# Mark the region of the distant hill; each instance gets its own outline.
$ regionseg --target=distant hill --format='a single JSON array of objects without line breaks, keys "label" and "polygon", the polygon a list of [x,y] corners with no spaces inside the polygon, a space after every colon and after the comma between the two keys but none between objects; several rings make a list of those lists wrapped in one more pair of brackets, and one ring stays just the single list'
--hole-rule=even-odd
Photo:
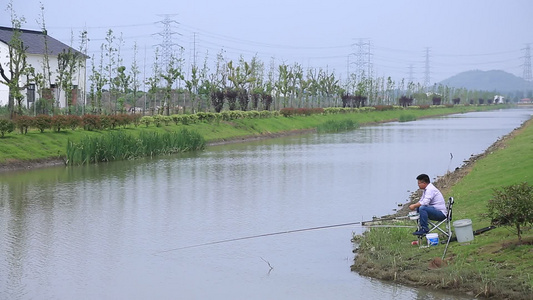
[{"label": "distant hill", "polygon": [[[474,70],[463,72],[444,80],[440,82],[443,85],[459,88],[466,88],[470,90],[495,91],[504,93],[507,92],[522,91],[526,86],[527,82],[523,79],[505,71],[497,70],[485,71]],[[529,89],[533,88],[532,84],[530,82]]]}]

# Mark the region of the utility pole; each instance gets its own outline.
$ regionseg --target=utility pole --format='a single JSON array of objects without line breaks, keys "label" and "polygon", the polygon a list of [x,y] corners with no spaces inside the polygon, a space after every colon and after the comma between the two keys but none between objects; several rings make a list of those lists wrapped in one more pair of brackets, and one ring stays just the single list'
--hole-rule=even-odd
[{"label": "utility pole", "polygon": [[527,96],[528,89],[531,90],[532,86],[532,78],[531,61],[530,44],[526,44],[526,48],[525,48],[521,50],[525,50],[524,60],[523,69],[523,78],[525,82],[524,93],[524,97],[525,99],[528,95]]},{"label": "utility pole", "polygon": [[176,15],[168,14],[158,15],[164,17],[164,20],[157,22],[163,24],[163,30],[157,34],[162,37],[162,42],[156,46],[160,46],[162,50],[161,55],[162,62],[166,69],[169,67],[171,58],[172,58],[175,46],[182,48],[180,45],[173,42],[173,35],[178,34],[177,32],[173,31],[173,24],[180,24],[170,18]]},{"label": "utility pole", "polygon": [[371,44],[370,40],[365,40],[361,38],[355,45],[356,47],[356,70],[357,74],[361,78],[364,73],[366,68],[367,77],[370,77],[372,66],[371,60],[372,56],[371,49]]},{"label": "utility pole", "polygon": [[424,77],[424,87],[427,92],[431,83],[430,72],[430,52],[429,48],[426,48],[425,60]]}]

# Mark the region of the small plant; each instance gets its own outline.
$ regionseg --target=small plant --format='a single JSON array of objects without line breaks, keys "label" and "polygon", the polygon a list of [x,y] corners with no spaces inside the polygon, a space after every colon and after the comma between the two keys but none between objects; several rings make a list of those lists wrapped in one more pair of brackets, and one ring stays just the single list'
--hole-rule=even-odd
[{"label": "small plant", "polygon": [[141,122],[139,123],[145,125],[145,127],[147,127],[152,123],[154,122],[154,118],[151,116],[145,116],[141,117],[141,118],[139,122]]},{"label": "small plant", "polygon": [[153,118],[153,122],[156,126],[157,127],[161,127],[163,123],[164,119],[164,116],[162,115],[154,115]]},{"label": "small plant", "polygon": [[405,122],[414,121],[416,120],[416,116],[411,114],[401,114],[399,118],[399,122]]},{"label": "small plant", "polygon": [[67,126],[72,130],[74,130],[82,124],[82,121],[80,117],[76,115],[68,115],[67,118]]},{"label": "small plant", "polygon": [[4,119],[0,119],[0,137],[4,139],[5,133],[9,133],[13,131],[15,128],[15,124],[10,120]]},{"label": "small plant", "polygon": [[99,130],[101,127],[101,121],[100,116],[96,115],[87,114],[82,116],[82,122],[84,129],[88,131]]},{"label": "small plant", "polygon": [[492,199],[488,201],[488,212],[485,216],[491,219],[492,224],[496,225],[511,226],[515,227],[519,242],[520,244],[522,241],[521,235],[523,227],[533,223],[533,187],[527,183],[523,183],[504,187],[500,190],[495,189]]},{"label": "small plant", "polygon": [[31,125],[32,127],[33,120],[31,117],[22,115],[17,117],[16,117],[14,121],[16,125],[17,128],[19,128],[21,134],[27,134],[28,129]]},{"label": "small plant", "polygon": [[67,116],[63,115],[56,115],[52,117],[51,124],[54,129],[58,132],[60,132],[62,128],[64,128],[68,126],[68,121]]},{"label": "small plant", "polygon": [[45,129],[49,129],[51,127],[52,121],[51,117],[49,115],[41,114],[42,115],[37,115],[34,119],[34,126],[39,129],[41,133],[43,133]]}]

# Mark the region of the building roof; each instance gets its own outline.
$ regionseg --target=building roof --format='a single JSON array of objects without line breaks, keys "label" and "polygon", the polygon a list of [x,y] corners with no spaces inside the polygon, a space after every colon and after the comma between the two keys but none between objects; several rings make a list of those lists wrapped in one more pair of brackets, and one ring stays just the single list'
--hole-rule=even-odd
[{"label": "building roof", "polygon": [[[48,54],[55,56],[64,51],[68,51],[69,48],[76,52],[80,52],[75,49],[71,47],[48,35],[45,35],[42,31],[38,31],[23,29],[18,29],[20,33],[20,38],[22,41],[25,48],[27,46],[26,53],[31,54],[43,55],[45,52],[45,37],[47,41]],[[10,27],[4,27],[0,26],[0,42],[7,44],[11,41],[14,29]]]}]

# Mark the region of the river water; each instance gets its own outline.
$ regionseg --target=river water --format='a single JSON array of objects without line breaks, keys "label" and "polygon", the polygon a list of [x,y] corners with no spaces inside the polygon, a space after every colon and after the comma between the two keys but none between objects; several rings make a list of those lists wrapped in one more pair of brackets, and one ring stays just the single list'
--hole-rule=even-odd
[{"label": "river water", "polygon": [[[351,236],[363,232],[357,225],[270,235],[274,233],[361,221],[393,212],[417,188],[415,177],[422,172],[434,178],[458,167],[473,154],[481,153],[495,141],[531,117],[533,110],[509,109],[494,111],[469,113],[403,123],[387,123],[336,134],[310,134],[236,144],[213,146],[202,152],[79,167],[58,167],[0,175],[0,299],[469,299],[465,297],[398,285],[363,277],[349,270],[353,260]],[[256,235],[267,235],[259,238],[241,239]]]}]

